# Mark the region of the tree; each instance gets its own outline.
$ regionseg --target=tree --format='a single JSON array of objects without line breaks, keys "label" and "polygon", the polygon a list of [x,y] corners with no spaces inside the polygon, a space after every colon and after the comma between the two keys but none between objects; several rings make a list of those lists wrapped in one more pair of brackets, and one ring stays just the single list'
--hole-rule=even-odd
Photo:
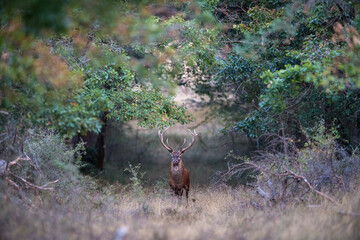
[{"label": "tree", "polygon": [[[324,118],[327,128],[336,124],[341,135],[351,146],[359,145],[358,115],[355,109],[358,104],[358,67],[358,34],[355,28],[350,25],[359,26],[358,4],[348,1],[315,1],[304,3],[300,1],[240,1],[220,1],[211,11],[221,23],[227,26],[219,35],[217,41],[222,42],[215,55],[220,56],[210,63],[202,73],[207,80],[198,81],[194,84],[197,92],[212,96],[212,104],[219,104],[224,117],[229,123],[224,130],[244,133],[252,138],[257,138],[263,134],[280,132],[296,139],[299,147],[304,143],[304,129]],[[228,100],[229,95],[235,96]]]},{"label": "tree", "polygon": [[84,87],[79,89],[68,107],[54,110],[56,125],[63,126],[62,133],[74,135],[79,132],[83,135],[90,131],[99,133],[97,141],[98,158],[97,167],[102,170],[105,157],[105,143],[106,127],[108,119],[119,122],[125,122],[130,120],[137,119],[140,126],[145,127],[160,127],[177,122],[182,123],[187,123],[191,120],[191,116],[187,114],[184,106],[177,106],[171,97],[164,96],[158,91],[153,89],[151,85],[144,86],[139,84],[135,84],[134,75],[130,71],[112,66],[107,66],[94,72],[89,72],[84,83]]},{"label": "tree", "polygon": [[[99,140],[102,147],[106,123],[109,118],[121,122],[137,119],[141,126],[151,127],[172,124],[176,122],[185,123],[190,120],[190,116],[186,114],[184,106],[178,106],[160,87],[174,86],[172,79],[184,63],[178,58],[183,54],[170,44],[176,37],[176,18],[165,21],[161,20],[162,12],[158,18],[153,14],[155,1],[120,2],[116,1],[105,1],[100,4],[96,1],[85,2],[71,1],[53,1],[50,5],[41,0],[29,2],[15,1],[5,2],[1,12],[1,26],[0,39],[1,54],[0,81],[1,109],[1,120],[4,124],[8,119],[15,119],[19,128],[25,128],[38,125],[52,128],[70,137],[80,133],[85,134],[88,130],[99,134]],[[164,12],[185,4],[184,3],[165,4]],[[102,168],[101,158],[98,168]]]}]

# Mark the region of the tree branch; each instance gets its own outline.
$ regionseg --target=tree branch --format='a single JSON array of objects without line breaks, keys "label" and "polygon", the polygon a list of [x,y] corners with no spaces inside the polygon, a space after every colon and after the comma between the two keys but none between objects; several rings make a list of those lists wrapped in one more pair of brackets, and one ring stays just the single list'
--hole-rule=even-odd
[{"label": "tree branch", "polygon": [[306,184],[308,188],[319,195],[336,204],[339,205],[339,203],[335,200],[329,196],[315,189],[304,176],[299,175],[290,170],[286,169],[284,173],[276,174],[278,176],[289,176],[289,175],[301,180]]}]

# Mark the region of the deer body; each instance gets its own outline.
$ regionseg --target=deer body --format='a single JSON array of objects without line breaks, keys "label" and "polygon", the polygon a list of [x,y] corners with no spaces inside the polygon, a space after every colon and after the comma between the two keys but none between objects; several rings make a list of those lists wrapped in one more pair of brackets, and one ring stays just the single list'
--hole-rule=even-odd
[{"label": "deer body", "polygon": [[176,164],[171,163],[170,168],[170,174],[169,183],[170,187],[175,194],[181,197],[183,192],[184,188],[186,192],[186,196],[188,199],[188,193],[190,189],[190,181],[189,174],[182,161],[181,159],[178,164],[174,165]]},{"label": "deer body", "polygon": [[192,142],[185,148],[183,148],[186,142],[185,138],[183,144],[178,151],[174,151],[169,145],[167,140],[166,145],[163,140],[163,135],[168,128],[166,128],[162,134],[160,130],[158,133],[160,140],[162,144],[170,153],[172,159],[170,167],[170,171],[169,184],[171,189],[173,193],[181,199],[183,192],[184,188],[186,192],[186,197],[188,200],[188,193],[190,189],[190,181],[189,174],[187,170],[184,166],[182,159],[182,154],[193,145],[197,136],[196,132],[193,133],[189,130],[192,135]]}]

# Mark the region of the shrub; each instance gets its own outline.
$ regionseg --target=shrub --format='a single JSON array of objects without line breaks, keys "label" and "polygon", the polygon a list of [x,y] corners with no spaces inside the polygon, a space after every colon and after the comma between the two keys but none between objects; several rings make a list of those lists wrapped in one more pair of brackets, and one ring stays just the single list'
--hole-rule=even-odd
[{"label": "shrub", "polygon": [[220,174],[220,180],[224,181],[228,181],[235,177],[241,178],[250,173],[255,179],[253,183],[247,183],[247,185],[254,188],[256,193],[267,201],[278,203],[293,200],[298,200],[312,204],[320,202],[318,197],[324,198],[332,202],[337,202],[331,195],[336,195],[339,193],[350,190],[351,184],[360,169],[360,157],[356,150],[349,154],[342,146],[337,143],[339,136],[335,130],[328,132],[325,131],[324,123],[320,122],[318,125],[304,133],[307,137],[307,143],[304,148],[300,149],[297,148],[293,139],[279,134],[264,134],[269,142],[265,150],[259,151],[251,159],[230,155],[233,160],[237,160],[237,164],[229,162],[227,171]]},{"label": "shrub", "polygon": [[54,190],[52,195],[58,200],[62,200],[66,201],[73,196],[74,191],[80,187],[85,186],[84,184],[90,182],[83,176],[79,173],[81,154],[84,148],[82,143],[72,147],[65,143],[65,139],[61,137],[52,131],[39,130],[29,130],[26,134],[26,140],[22,143],[23,147],[23,152],[13,161],[8,161],[8,169],[6,173],[6,178],[7,182],[23,194],[30,193],[27,196],[30,200],[32,197],[31,193],[46,192]]},{"label": "shrub", "polygon": [[141,164],[138,164],[134,166],[130,163],[127,164],[129,164],[129,168],[127,168],[123,171],[130,173],[131,175],[130,179],[129,177],[130,183],[128,186],[130,186],[132,191],[136,197],[140,198],[141,197],[144,195],[144,188],[143,186],[144,182],[143,178],[146,173],[147,172],[142,172],[140,171],[141,167]]}]

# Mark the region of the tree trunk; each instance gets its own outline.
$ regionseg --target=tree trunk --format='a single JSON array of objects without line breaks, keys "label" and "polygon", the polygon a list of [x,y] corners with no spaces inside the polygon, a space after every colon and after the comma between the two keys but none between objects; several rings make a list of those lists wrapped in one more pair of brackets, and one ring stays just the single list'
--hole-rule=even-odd
[{"label": "tree trunk", "polygon": [[357,114],[355,114],[355,115],[352,120],[353,121],[350,121],[352,127],[350,129],[350,141],[351,145],[355,146],[359,145],[360,141],[359,120],[359,118]]},{"label": "tree trunk", "polygon": [[104,168],[105,156],[105,151],[106,143],[105,145],[107,123],[106,114],[107,113],[103,113],[101,119],[103,123],[101,128],[100,133],[89,132],[85,135],[78,134],[78,135],[72,138],[72,144],[75,145],[81,141],[82,140],[85,144],[86,153],[83,157],[83,161],[95,167],[99,170],[103,170]]},{"label": "tree trunk", "polygon": [[234,133],[233,131],[230,131],[229,134],[231,138],[231,147],[233,151],[233,152],[236,156],[238,153],[238,147],[237,147],[235,138]]},{"label": "tree trunk", "polygon": [[96,168],[100,170],[104,170],[105,154],[106,146],[105,142],[106,130],[107,124],[106,113],[104,113],[102,117],[102,120],[103,124],[100,132],[98,135],[96,147],[98,154],[98,156],[96,164]]}]

